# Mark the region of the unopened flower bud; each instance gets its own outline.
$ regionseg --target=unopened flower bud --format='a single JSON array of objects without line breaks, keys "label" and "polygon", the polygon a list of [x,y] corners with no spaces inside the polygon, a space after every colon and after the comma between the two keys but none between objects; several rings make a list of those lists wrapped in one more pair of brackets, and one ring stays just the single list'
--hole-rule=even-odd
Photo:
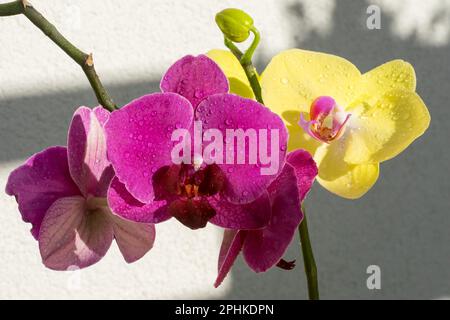
[{"label": "unopened flower bud", "polygon": [[250,31],[253,27],[253,20],[248,14],[241,10],[237,9],[229,8],[217,13],[215,20],[220,29],[225,36],[232,41],[238,43],[243,42],[249,38]]}]

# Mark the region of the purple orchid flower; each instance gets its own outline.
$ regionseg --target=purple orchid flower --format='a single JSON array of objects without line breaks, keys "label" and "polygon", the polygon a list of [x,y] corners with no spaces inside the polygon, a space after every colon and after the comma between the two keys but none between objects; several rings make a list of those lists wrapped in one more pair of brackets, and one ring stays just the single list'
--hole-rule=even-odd
[{"label": "purple orchid flower", "polygon": [[222,245],[220,250],[218,266],[218,275],[215,283],[215,287],[219,286],[226,277],[238,255],[242,251],[245,260],[250,268],[257,272],[264,272],[276,265],[284,269],[290,269],[294,266],[292,262],[285,262],[282,257],[292,240],[296,230],[303,218],[303,214],[299,207],[311,187],[318,172],[317,166],[309,153],[301,149],[288,154],[286,163],[281,173],[270,185],[268,189],[272,212],[269,223],[265,228],[257,230],[225,230]]},{"label": "purple orchid flower", "polygon": [[[178,61],[167,71],[161,82],[161,92],[144,96],[113,112],[105,127],[107,142],[108,155],[116,174],[108,192],[108,202],[113,211],[128,219],[140,222],[153,223],[161,222],[173,217],[191,229],[202,228],[209,222],[221,227],[232,229],[259,229],[266,226],[271,216],[271,204],[267,188],[278,175],[284,165],[286,156],[287,130],[280,117],[259,103],[228,93],[229,87],[227,79],[216,63],[204,55],[195,57],[187,56]],[[277,159],[278,169],[271,174],[261,175],[261,168],[264,164],[259,161],[253,164],[213,163],[174,163],[171,153],[177,143],[171,140],[174,129],[184,129],[192,139],[195,135],[195,121],[201,121],[204,130],[214,129],[225,137],[227,130],[235,129],[246,130],[274,129],[278,134],[278,141],[271,139],[267,144],[268,148],[278,142]],[[234,159],[244,155],[247,159],[251,156],[248,148],[244,150],[231,150]],[[209,144],[203,143],[202,148],[207,148]]]},{"label": "purple orchid flower", "polygon": [[155,235],[154,225],[142,224],[126,220],[112,213],[107,205],[106,194],[114,172],[106,156],[106,140],[103,126],[111,114],[100,107],[93,110],[81,106],[75,113],[70,126],[68,138],[68,147],[53,146],[34,155],[10,174],[5,192],[16,197],[23,220],[32,224],[32,234],[38,241],[43,262],[46,267],[56,270],[67,270],[72,267],[85,268],[97,262],[106,254],[114,238],[124,258],[129,263],[137,260],[153,247]]}]

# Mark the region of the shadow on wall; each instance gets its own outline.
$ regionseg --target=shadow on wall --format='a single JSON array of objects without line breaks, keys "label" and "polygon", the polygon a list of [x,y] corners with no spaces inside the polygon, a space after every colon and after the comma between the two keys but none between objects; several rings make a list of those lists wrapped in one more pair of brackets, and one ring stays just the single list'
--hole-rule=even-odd
[{"label": "shadow on wall", "polygon": [[[76,90],[69,90],[59,93],[16,97],[0,101],[0,130],[2,134],[0,142],[0,163],[13,160],[24,159],[45,148],[52,145],[66,145],[67,130],[73,114],[77,107],[82,105],[93,106],[98,104],[90,88]],[[150,81],[146,83],[142,82],[108,86],[109,90],[114,97],[117,104],[121,106],[142,95],[159,91],[159,82]]]},{"label": "shadow on wall", "polygon": [[[450,216],[450,204],[448,198],[450,187],[450,151],[447,147],[450,134],[448,95],[450,47],[423,47],[410,40],[400,40],[390,33],[390,20],[382,13],[382,30],[369,31],[366,27],[366,3],[362,1],[341,0],[336,2],[331,33],[325,36],[313,33],[298,43],[297,47],[333,53],[347,58],[355,63],[363,72],[386,61],[400,57],[411,62],[415,66],[418,77],[418,91],[429,107],[432,117],[432,125],[428,132],[400,156],[382,165],[381,178],[368,195],[357,201],[344,200],[332,195],[316,185],[313,189],[306,203],[319,272],[322,298],[361,298],[365,299],[398,298],[437,298],[450,295]],[[0,162],[22,159],[50,145],[65,144],[68,125],[75,107],[83,104],[92,106],[96,103],[91,91],[87,89],[62,93],[14,98],[0,101],[0,151]],[[239,258],[231,274],[232,287],[226,299],[302,299],[306,297],[306,285],[297,237],[286,254],[286,260],[297,259],[297,267],[292,271],[285,271],[275,268],[264,274],[254,274]],[[108,87],[119,106],[148,92],[158,92],[158,82],[149,81]],[[380,265],[382,274],[382,289],[371,291],[366,288],[367,266]],[[299,32],[304,19],[302,6],[300,2],[285,9],[292,22],[292,37]],[[263,57],[261,62],[266,63],[271,57]]]},{"label": "shadow on wall", "polygon": [[[312,32],[305,37],[295,36],[301,32],[306,20],[306,11],[301,1],[297,1],[286,8],[286,15],[290,17],[292,24],[291,32],[298,48],[331,53],[345,57],[354,63],[363,72],[390,60],[400,58],[411,62],[415,68],[418,80],[418,91],[430,110],[432,122],[428,132],[397,158],[381,165],[380,179],[372,190],[360,200],[354,201],[341,199],[329,193],[316,184],[306,202],[318,268],[322,298],[332,299],[390,299],[394,298],[429,299],[450,296],[450,215],[450,202],[448,197],[450,192],[450,148],[446,147],[450,136],[449,84],[450,80],[450,46],[431,47],[419,44],[413,36],[403,41],[391,33],[392,19],[382,10],[382,30],[368,30],[366,24],[368,3],[363,1],[341,0],[335,2],[332,27],[328,34]],[[292,271],[283,271],[275,268],[262,275],[253,274],[241,259],[233,269],[233,287],[227,298],[243,299],[248,298],[303,299],[307,296],[298,236],[291,245],[285,257],[288,260],[297,258],[297,267]],[[369,265],[379,265],[382,273],[382,290],[368,290],[366,284],[367,277],[366,270]],[[271,58],[263,55],[261,66],[265,66]],[[439,22],[439,17],[433,17],[433,21]]]}]

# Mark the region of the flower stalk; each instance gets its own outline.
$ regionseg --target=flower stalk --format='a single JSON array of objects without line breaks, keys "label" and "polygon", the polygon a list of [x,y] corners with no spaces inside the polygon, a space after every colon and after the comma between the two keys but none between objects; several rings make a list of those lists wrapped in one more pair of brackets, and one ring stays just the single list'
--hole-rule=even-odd
[{"label": "flower stalk", "polygon": [[85,53],[75,46],[58,31],[56,27],[52,24],[27,1],[25,0],[15,1],[3,4],[0,4],[0,16],[10,16],[22,14],[25,16],[50,39],[81,67],[85,74],[94,92],[99,103],[106,109],[110,111],[116,110],[117,108],[107,91],[101,82],[99,77],[94,67],[92,54]]},{"label": "flower stalk", "polygon": [[309,299],[312,300],[319,300],[319,293],[318,282],[317,269],[310,240],[305,209],[302,205],[302,209],[304,217],[302,221],[298,228],[300,237],[300,242],[303,256],[306,278],[307,278]]},{"label": "flower stalk", "polygon": [[252,57],[259,43],[260,39],[260,35],[257,29],[253,27],[251,31],[254,35],[254,39],[251,45],[247,51],[243,53],[236,47],[232,41],[225,36],[224,42],[226,47],[234,54],[239,61],[245,72],[256,99],[259,103],[264,104],[262,96],[262,91],[261,86],[259,82],[258,75],[257,71],[252,62]]},{"label": "flower stalk", "polygon": [[[224,36],[224,44],[235,56],[239,61],[246,74],[257,101],[263,105],[262,91],[257,71],[252,62],[253,55],[260,41],[260,33],[253,24],[253,19],[244,12],[237,9],[226,9],[216,15],[216,21]],[[298,228],[300,236],[300,241],[308,287],[309,300],[319,300],[319,295],[317,269],[310,240],[305,211],[302,205],[304,217]],[[233,42],[242,42],[246,40],[251,32],[254,36],[253,42],[244,54]]]},{"label": "flower stalk", "polygon": [[[252,62],[253,55],[260,42],[260,33],[254,25],[254,22],[251,16],[239,9],[229,8],[217,13],[215,19],[219,29],[223,32],[225,46],[236,56],[244,70],[254,93],[257,101],[263,104],[263,102],[260,83],[258,78],[259,76]],[[243,54],[234,44],[234,42],[239,43],[246,41],[249,37],[251,32],[254,36],[253,41],[248,49]]]}]

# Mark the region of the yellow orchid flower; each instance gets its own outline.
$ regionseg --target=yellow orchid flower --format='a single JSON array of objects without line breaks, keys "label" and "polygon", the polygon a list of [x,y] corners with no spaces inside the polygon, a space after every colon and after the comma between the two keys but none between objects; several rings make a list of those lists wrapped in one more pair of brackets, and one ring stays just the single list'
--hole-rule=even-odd
[{"label": "yellow orchid flower", "polygon": [[[273,58],[261,76],[262,96],[266,105],[282,117],[290,132],[289,150],[306,149],[312,154],[319,167],[318,181],[325,188],[331,192],[345,198],[354,199],[361,197],[374,185],[379,175],[379,164],[396,156],[425,132],[430,122],[430,115],[422,99],[415,93],[416,85],[415,71],[409,63],[401,60],[390,61],[364,74],[350,62],[340,57],[328,54],[297,49],[293,49],[282,52]],[[232,93],[249,97],[250,86],[238,61],[230,52],[222,50],[212,50],[208,54],[223,70],[230,80]]]}]

